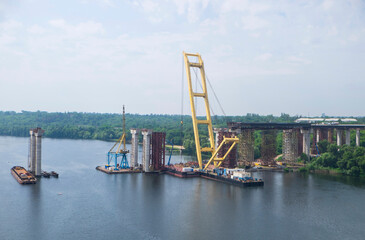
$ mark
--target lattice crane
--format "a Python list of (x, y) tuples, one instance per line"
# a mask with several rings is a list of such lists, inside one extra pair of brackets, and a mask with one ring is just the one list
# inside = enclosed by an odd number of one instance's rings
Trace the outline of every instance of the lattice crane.
[[(216, 148), (215, 146), (213, 130), (209, 104), (208, 96), (205, 73), (204, 68), (204, 64), (200, 54), (196, 54), (188, 53), (183, 52), (185, 65), (187, 76), (190, 99), (191, 108), (195, 142), (196, 147), (197, 157), (200, 169), (206, 170), (206, 169), (213, 160), (214, 166), (219, 167), (234, 147), (238, 143), (239, 139), (237, 137), (231, 138), (224, 138), (220, 145)], [(190, 68), (199, 68), (200, 72), (202, 87), (203, 92), (194, 92), (192, 83), (191, 74)], [(200, 144), (199, 133), (198, 125), (206, 125), (208, 129), (210, 147), (202, 148)], [(206, 119), (202, 120), (197, 119), (195, 105), (195, 98), (203, 98), (205, 103)], [(229, 143), (233, 143), (231, 146), (222, 158), (218, 158), (217, 155), (222, 146)], [(207, 163), (203, 168), (203, 164), (201, 152), (209, 152), (213, 154)], [(198, 59), (198, 62), (193, 62), (189, 60), (189, 57), (194, 57)]]
[[(115, 164), (113, 169), (118, 170), (118, 157), (122, 155), (122, 159), (119, 168), (129, 168), (129, 165), (127, 159), (127, 153), (129, 153), (129, 150), (127, 150), (126, 145), (126, 140), (125, 121), (125, 107), (123, 104), (123, 133), (122, 135), (109, 151), (107, 155), (108, 162), (108, 166), (110, 166), (110, 164), (114, 159)], [(117, 145), (119, 145), (118, 146), (114, 152), (114, 150)]]

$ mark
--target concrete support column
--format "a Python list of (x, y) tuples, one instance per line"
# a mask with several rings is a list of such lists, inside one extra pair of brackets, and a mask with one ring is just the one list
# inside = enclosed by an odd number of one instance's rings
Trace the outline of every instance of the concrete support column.
[(138, 143), (139, 129), (131, 129), (130, 131), (132, 136), (131, 143), (131, 167), (138, 167)]
[(262, 133), (261, 153), (261, 164), (266, 166), (267, 165), (272, 165), (276, 164), (274, 160), (274, 159), (276, 155), (276, 141), (277, 131), (275, 130), (263, 130)]
[(252, 129), (244, 129), (239, 136), (238, 151), (239, 157), (239, 161), (243, 161), (243, 163), (249, 165), (253, 164), (254, 160), (254, 141), (255, 143), (254, 136), (254, 130)]
[(316, 143), (317, 143), (321, 140), (320, 137), (320, 129), (316, 129), (315, 131), (316, 137)]
[(360, 129), (356, 129), (356, 146), (360, 146)]
[(331, 129), (329, 129), (327, 135), (327, 139), (329, 143), (332, 143), (333, 134), (333, 130)]
[(350, 129), (346, 129), (348, 130), (345, 130), (345, 137), (346, 135), (345, 139), (345, 143), (346, 145), (350, 145)]
[(37, 130), (34, 135), (35, 135), (36, 141), (36, 163), (35, 172), (35, 176), (40, 176), (42, 175), (41, 164), (41, 154), (42, 140), (42, 136), (44, 132), (45, 131), (37, 127)]
[(150, 172), (150, 167), (149, 169), (150, 163), (150, 156), (151, 138), (152, 130), (146, 129), (142, 129), (144, 130), (141, 130), (143, 137), (143, 153), (142, 158), (143, 170), (146, 172)]
[(30, 131), (30, 137), (29, 152), (28, 169), (28, 170), (34, 174), (35, 173), (36, 163), (36, 139), (34, 134), (34, 130), (32, 128)]
[(341, 146), (342, 144), (342, 130), (336, 129), (337, 135), (337, 146)]
[(298, 144), (297, 131), (294, 129), (291, 129), (287, 130), (283, 130), (283, 148), (282, 146), (283, 152), (283, 161), (288, 162), (294, 162), (298, 156)]
[(213, 129), (215, 136), (215, 146), (216, 150), (218, 148), (219, 136), (219, 132), (221, 132), (224, 130), (221, 128), (215, 128)]
[(301, 133), (303, 134), (303, 153), (304, 153), (308, 156), (310, 156), (310, 130), (308, 129), (301, 129)]

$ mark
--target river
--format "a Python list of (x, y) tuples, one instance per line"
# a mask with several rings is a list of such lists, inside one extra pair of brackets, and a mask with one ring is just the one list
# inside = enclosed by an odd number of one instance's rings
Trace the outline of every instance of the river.
[[(265, 187), (242, 188), (200, 178), (182, 179), (167, 175), (148, 175), (138, 174), (108, 175), (95, 170), (95, 166), (106, 164), (106, 152), (112, 146), (110, 142), (87, 140), (43, 139), (42, 169), (50, 171), (55, 169), (60, 175), (59, 179), (42, 179), (35, 185), (19, 185), (10, 173), (10, 168), (15, 165), (27, 166), (28, 138), (0, 137), (0, 239), (157, 239), (327, 239), (365, 239), (365, 180), (351, 177), (340, 177), (306, 174), (268, 172), (255, 174), (265, 180)], [(180, 156), (174, 156), (173, 162), (181, 162)]]

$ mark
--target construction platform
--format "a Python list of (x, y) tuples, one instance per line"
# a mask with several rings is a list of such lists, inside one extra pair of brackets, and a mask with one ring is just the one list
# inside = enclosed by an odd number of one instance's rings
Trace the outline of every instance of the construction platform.
[(105, 168), (105, 166), (98, 166), (97, 165), (96, 170), (109, 174), (117, 174), (134, 173), (142, 173), (142, 170), (138, 169), (135, 169), (131, 170), (130, 168), (124, 169), (117, 169), (119, 170)]

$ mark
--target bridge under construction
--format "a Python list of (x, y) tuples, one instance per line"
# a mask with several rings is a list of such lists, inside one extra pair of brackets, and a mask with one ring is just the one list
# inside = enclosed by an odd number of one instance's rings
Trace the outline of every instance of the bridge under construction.
[[(123, 111), (123, 135), (114, 145), (108, 154), (108, 163), (104, 166), (98, 166), (97, 170), (110, 174), (127, 173), (167, 173), (179, 177), (200, 177), (243, 186), (263, 186), (263, 179), (256, 179), (243, 169), (237, 168), (237, 153), (239, 147), (240, 159), (247, 167), (254, 164), (254, 131), (260, 131), (262, 135), (261, 154), (260, 165), (276, 167), (276, 137), (279, 131), (283, 132), (282, 157), (284, 163), (295, 163), (299, 156), (304, 152), (307, 156), (319, 154), (317, 143), (322, 140), (327, 140), (328, 142), (337, 141), (337, 145), (345, 144), (350, 145), (350, 131), (356, 131), (356, 145), (360, 146), (360, 130), (365, 129), (365, 125), (345, 124), (282, 123), (254, 123), (228, 122), (226, 128), (213, 128), (209, 102), (206, 78), (203, 61), (200, 54), (183, 53), (189, 93), (197, 162), (170, 165), (165, 163), (165, 154), (166, 134), (162, 132), (155, 132), (151, 129), (129, 129), (132, 137), (130, 164), (128, 163), (126, 155), (129, 151), (125, 147), (125, 130), (124, 107)], [(203, 101), (205, 116), (197, 118), (197, 103), (199, 99)], [(140, 132), (143, 136), (142, 150), (142, 162), (138, 161), (138, 141)], [(205, 129), (208, 134), (208, 146), (201, 146), (201, 131)], [(193, 77), (201, 86), (201, 91), (193, 90)], [(117, 161), (118, 154), (123, 154), (122, 162)], [(115, 160), (112, 166), (110, 159), (111, 154)], [(120, 142), (116, 151), (112, 150)], [(204, 160), (203, 156), (210, 156)], [(336, 140), (333, 139), (336, 132)]]

